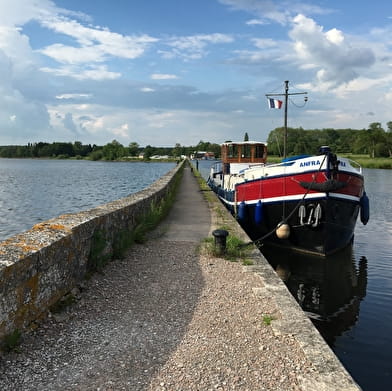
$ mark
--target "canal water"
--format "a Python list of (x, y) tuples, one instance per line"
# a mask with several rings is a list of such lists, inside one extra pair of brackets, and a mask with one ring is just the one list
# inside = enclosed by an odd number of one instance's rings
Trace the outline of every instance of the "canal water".
[(29, 229), (35, 224), (66, 213), (72, 213), (93, 208), (97, 206), (123, 197), (147, 187), (174, 167), (175, 163), (148, 162), (96, 162), (81, 160), (8, 159), (0, 159), (0, 240)]
[[(364, 227), (358, 218), (353, 246), (328, 258), (312, 257), (262, 248), (264, 255), (285, 281), (288, 288), (323, 336), (343, 364), (364, 391), (390, 391), (392, 382), (392, 204), (392, 170), (364, 169), (366, 191), (370, 200), (370, 221)], [(211, 162), (199, 161), (199, 169), (203, 177), (207, 178)]]

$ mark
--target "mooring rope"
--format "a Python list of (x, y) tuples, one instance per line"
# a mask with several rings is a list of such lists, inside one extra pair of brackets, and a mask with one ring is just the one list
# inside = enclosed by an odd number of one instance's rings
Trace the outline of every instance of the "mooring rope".
[(320, 165), (318, 170), (314, 176), (312, 182), (310, 182), (309, 186), (303, 196), (298, 202), (294, 208), (287, 217), (283, 217), (283, 219), (281, 223), (280, 223), (274, 228), (269, 232), (263, 236), (262, 237), (250, 242), (240, 245), (240, 247), (250, 246), (248, 245), (254, 244), (257, 246), (261, 246), (263, 241), (274, 233), (278, 228), (280, 226), (284, 223), (288, 223), (287, 222), (293, 215), (297, 210), (299, 207), (303, 202), (305, 198), (309, 193), (313, 184), (315, 183), (318, 175), (319, 174), (327, 156), (327, 154), (325, 154), (323, 160)]

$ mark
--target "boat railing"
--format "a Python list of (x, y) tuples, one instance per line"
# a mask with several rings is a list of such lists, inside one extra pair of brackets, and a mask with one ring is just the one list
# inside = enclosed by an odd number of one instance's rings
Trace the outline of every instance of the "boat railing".
[(347, 158), (348, 161), (353, 168), (354, 169), (357, 171), (358, 171), (358, 173), (362, 174), (362, 166), (357, 162), (351, 159)]
[(211, 165), (210, 171), (210, 175), (211, 177), (215, 177), (217, 174), (221, 174), (223, 169), (223, 165), (221, 161), (218, 161)]

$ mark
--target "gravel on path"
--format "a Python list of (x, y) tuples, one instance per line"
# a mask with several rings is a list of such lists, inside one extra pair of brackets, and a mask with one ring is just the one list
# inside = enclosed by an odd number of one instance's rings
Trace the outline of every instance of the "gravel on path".
[(298, 378), (312, 371), (312, 365), (305, 357), (295, 338), (287, 335), (276, 335), (263, 317), (279, 318), (279, 312), (272, 301), (253, 292), (263, 284), (261, 278), (241, 264), (199, 253), (196, 242), (174, 242), (160, 239), (131, 247), (124, 259), (112, 261), (101, 274), (96, 274), (74, 293), (79, 299), (63, 313), (52, 315), (36, 329), (24, 335), (19, 351), (0, 355), (0, 390), (108, 390), (299, 390)]

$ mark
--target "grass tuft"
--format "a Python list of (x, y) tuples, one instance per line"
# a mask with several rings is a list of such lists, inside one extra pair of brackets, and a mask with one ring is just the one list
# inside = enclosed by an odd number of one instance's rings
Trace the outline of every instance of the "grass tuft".
[[(202, 247), (206, 252), (212, 256), (217, 257), (221, 257), (232, 262), (236, 262), (240, 261), (244, 265), (252, 265), (253, 261), (249, 257), (251, 250), (244, 241), (237, 237), (229, 234), (226, 240), (226, 252), (220, 255), (220, 251), (215, 248), (215, 241), (213, 237), (209, 237), (204, 239), (202, 243)], [(226, 229), (227, 227), (219, 229)]]
[(272, 315), (266, 314), (264, 315), (263, 316), (263, 324), (268, 326), (271, 325), (271, 324), (274, 319), (274, 317)]

